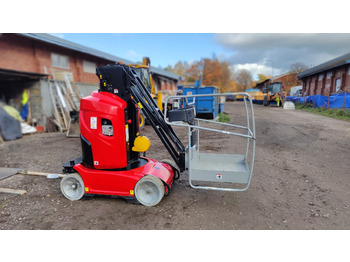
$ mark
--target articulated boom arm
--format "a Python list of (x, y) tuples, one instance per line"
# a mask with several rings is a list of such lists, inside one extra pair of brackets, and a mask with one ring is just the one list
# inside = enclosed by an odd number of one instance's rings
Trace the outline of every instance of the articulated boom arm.
[[(183, 170), (185, 165), (184, 159), (185, 147), (175, 133), (170, 125), (167, 124), (164, 120), (164, 116), (158, 107), (156, 103), (143, 83), (135, 71), (131, 68), (123, 67), (124, 72), (130, 77), (132, 85), (130, 87), (130, 92), (137, 103), (157, 134), (172, 157), (180, 169)], [(173, 144), (175, 145), (176, 149), (174, 148)]]

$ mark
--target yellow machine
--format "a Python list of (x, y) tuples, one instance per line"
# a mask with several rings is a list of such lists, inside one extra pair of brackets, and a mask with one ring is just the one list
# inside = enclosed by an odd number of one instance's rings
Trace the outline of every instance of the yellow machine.
[[(162, 94), (156, 90), (153, 81), (150, 69), (150, 60), (148, 57), (144, 57), (141, 65), (137, 64), (134, 64), (128, 65), (135, 68), (138, 75), (148, 89), (153, 99), (156, 100), (158, 106), (161, 111), (163, 111)], [(146, 121), (145, 117), (141, 114), (140, 115), (140, 127), (141, 129), (145, 126)]]
[(283, 104), (286, 100), (286, 92), (283, 87), (282, 84), (282, 82), (274, 82), (270, 84), (268, 88), (262, 90), (265, 95), (264, 97), (263, 104), (265, 106), (267, 106), (273, 103), (274, 104), (275, 102), (277, 106), (283, 106)]

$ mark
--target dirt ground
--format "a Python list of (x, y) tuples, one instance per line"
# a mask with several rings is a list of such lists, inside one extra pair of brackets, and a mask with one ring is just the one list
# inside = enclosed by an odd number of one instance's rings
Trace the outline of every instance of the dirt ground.
[[(173, 188), (172, 192), (155, 207), (148, 207), (128, 203), (122, 199), (97, 196), (76, 201), (67, 200), (60, 192), (60, 179), (49, 179), (37, 176), (15, 175), (0, 181), (0, 187), (26, 190), (27, 194), (21, 195), (0, 193), (0, 229), (144, 229), (214, 229), (218, 230), (251, 229), (350, 229), (349, 209), (350, 203), (350, 122), (330, 118), (300, 111), (254, 105), (256, 128), (256, 153), (254, 170), (251, 185), (246, 192), (230, 192), (199, 190), (193, 189), (189, 186), (186, 176), (182, 176)], [(53, 173), (61, 173), (62, 163), (80, 156), (80, 140), (76, 138), (67, 138), (63, 133), (41, 133), (25, 136), (21, 139), (0, 144), (0, 167), (22, 168), (26, 170)], [(144, 134), (148, 136), (152, 143), (148, 157), (159, 159), (170, 158), (165, 148), (157, 138), (151, 126), (146, 126)], [(239, 145), (227, 137), (221, 137), (207, 141), (201, 140), (204, 149), (214, 152), (221, 152), (223, 148), (234, 148)], [(230, 115), (232, 121), (241, 120), (238, 114), (242, 112), (242, 102), (226, 102), (224, 111)], [(183, 136), (183, 131), (176, 131)]]

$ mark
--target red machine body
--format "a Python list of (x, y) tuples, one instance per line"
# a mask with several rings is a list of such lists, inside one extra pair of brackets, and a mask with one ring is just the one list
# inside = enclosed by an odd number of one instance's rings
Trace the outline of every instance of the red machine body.
[[(81, 99), (80, 110), (80, 133), (91, 145), (93, 161), (92, 162), (94, 168), (99, 169), (115, 169), (127, 167), (126, 137), (125, 112), (127, 105), (127, 103), (119, 97), (113, 94), (106, 92), (100, 92), (94, 91), (91, 95)], [(113, 135), (111, 136), (104, 135), (102, 132), (102, 119), (110, 120), (113, 127)]]
[[(161, 179), (166, 186), (165, 193), (170, 188), (174, 180), (174, 171), (170, 165), (148, 158), (142, 157), (132, 163), (128, 163), (128, 151), (130, 151), (129, 136), (129, 124), (135, 124), (133, 119), (128, 119), (127, 108), (127, 103), (119, 97), (109, 92), (100, 92), (94, 91), (91, 95), (81, 99), (80, 108), (80, 130), (82, 138), (83, 159), (83, 163), (74, 165), (73, 169), (79, 173), (84, 182), (84, 189), (85, 193), (93, 194), (114, 195), (129, 197), (134, 197), (134, 189), (137, 182), (146, 175), (152, 175)], [(112, 127), (112, 131), (108, 136), (102, 132), (103, 121), (107, 121)]]
[[(134, 197), (134, 188), (139, 179), (146, 175), (152, 175), (158, 177), (170, 187), (171, 187), (174, 181), (174, 173), (170, 165), (148, 158), (143, 158), (147, 163), (140, 167), (129, 170), (122, 171), (102, 170), (92, 169), (79, 164), (74, 166), (74, 168), (81, 176), (84, 182), (85, 188), (85, 193), (92, 194), (114, 195)], [(166, 188), (167, 193), (168, 188)]]

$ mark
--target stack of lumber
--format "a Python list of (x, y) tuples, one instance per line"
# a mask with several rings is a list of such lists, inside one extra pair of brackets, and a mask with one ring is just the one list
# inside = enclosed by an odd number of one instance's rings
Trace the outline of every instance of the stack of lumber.
[[(79, 112), (80, 100), (80, 95), (77, 87), (74, 82), (69, 80), (69, 76), (64, 74), (63, 75), (64, 81), (60, 80), (56, 80), (55, 74), (51, 69), (51, 73), (53, 81), (48, 81), (50, 94), (53, 110), (53, 116), (51, 120), (57, 127), (60, 132), (64, 132), (69, 130), (71, 121), (70, 112)], [(62, 71), (60, 75), (62, 77)]]

